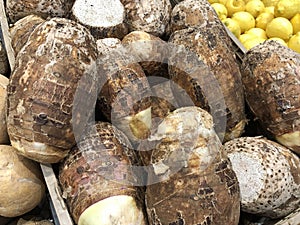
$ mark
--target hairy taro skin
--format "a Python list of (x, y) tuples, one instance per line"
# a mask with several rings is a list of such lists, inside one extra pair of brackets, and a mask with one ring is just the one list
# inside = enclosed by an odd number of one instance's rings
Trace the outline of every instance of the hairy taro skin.
[[(221, 146), (221, 142), (213, 129), (212, 117), (205, 111), (195, 106), (190, 107), (183, 107), (174, 111), (167, 116), (158, 127), (157, 132), (150, 136), (148, 144), (153, 146), (149, 159), (152, 167), (148, 172), (148, 182), (160, 181), (152, 184), (150, 182), (146, 189), (146, 203), (149, 220), (150, 225), (181, 224), (238, 224), (240, 209), (240, 193), (236, 175), (232, 169), (230, 162)], [(144, 164), (149, 160), (142, 158)]]
[(40, 16), (45, 19), (49, 18), (49, 17), (53, 18), (54, 17), (67, 17), (72, 6), (75, 1), (76, 0), (21, 0), (23, 1), (15, 0), (7, 0), (6, 3), (6, 9), (8, 17), (9, 18), (11, 22), (15, 22), (20, 19), (27, 16), (32, 14)]
[[(188, 52), (186, 57), (182, 57), (180, 49), (168, 60), (176, 66), (169, 66), (169, 75), (174, 82), (184, 89), (191, 98), (194, 104), (211, 112), (214, 117), (216, 126), (215, 127), (216, 131), (223, 133), (225, 129), (224, 141), (227, 141), (240, 136), (243, 133), (246, 120), (243, 89), (240, 70), (233, 52), (229, 49), (224, 40), (217, 35), (220, 31), (219, 27), (212, 24), (208, 24), (204, 27), (200, 28), (189, 28), (174, 32), (168, 42), (184, 48)], [(181, 96), (176, 96), (179, 104), (186, 104), (186, 100), (180, 100)], [(223, 109), (220, 104), (224, 99), (225, 105)], [(226, 119), (226, 130), (222, 124)], [(214, 107), (214, 111), (212, 111), (211, 105)], [(186, 68), (184, 71), (179, 68)]]
[(286, 134), (295, 134), (294, 140), (290, 140), (295, 144), (288, 144), (281, 142), (283, 144), (300, 154), (299, 140), (300, 128), (300, 56), (292, 50), (281, 45), (274, 41), (266, 41), (247, 52), (243, 60), (242, 69), (242, 80), (244, 87), (246, 100), (251, 110), (261, 123), (263, 128), (276, 138)]
[(72, 121), (72, 111), (74, 96), (80, 80), (84, 73), (88, 73), (95, 61), (97, 52), (96, 42), (87, 29), (75, 22), (64, 18), (54, 18), (40, 24), (32, 33), (27, 42), (16, 57), (16, 64), (10, 78), (10, 82), (8, 86), (8, 113), (7, 117), (8, 131), (12, 144), (20, 153), (30, 158), (40, 162), (48, 162), (52, 163), (60, 161), (67, 153), (71, 147), (75, 144), (75, 140), (72, 128), (72, 122), (76, 124), (76, 120)]
[(120, 195), (132, 196), (136, 201), (139, 208), (144, 211), (143, 204), (144, 200), (142, 188), (132, 185), (132, 183), (137, 182), (140, 177), (129, 167), (132, 165), (139, 166), (140, 162), (127, 137), (119, 130), (108, 122), (99, 122), (94, 125), (89, 126), (85, 136), (79, 141), (77, 146), (72, 149), (69, 154), (61, 164), (59, 174), (59, 181), (71, 213), (76, 223), (81, 214), (91, 205), (109, 197)]
[(16, 56), (23, 46), (24, 46), (33, 30), (36, 29), (34, 28), (43, 22), (44, 22), (44, 19), (36, 15), (29, 15), (22, 18), (15, 22), (11, 28), (9, 30), (11, 37), (11, 41), (12, 47)]
[(146, 32), (155, 36), (161, 37), (165, 34), (167, 27), (169, 23), (171, 11), (171, 5), (169, 0), (139, 0), (135, 1), (127, 0), (120, 0), (124, 6), (126, 10), (128, 27), (130, 32), (137, 30)]

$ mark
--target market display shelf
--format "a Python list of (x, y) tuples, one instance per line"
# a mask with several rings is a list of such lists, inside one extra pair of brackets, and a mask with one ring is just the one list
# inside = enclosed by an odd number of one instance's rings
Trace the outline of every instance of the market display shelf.
[[(75, 225), (70, 215), (66, 204), (62, 196), (62, 193), (58, 181), (57, 177), (51, 164), (40, 164), (50, 198), (49, 201), (51, 211), (55, 225)], [(11, 41), (9, 33), (9, 27), (8, 22), (5, 11), (4, 2), (5, 1), (1, 0), (0, 3), (0, 19), (1, 33), (0, 37), (3, 42), (7, 55), (10, 67), (13, 68), (15, 63), (15, 59), (14, 52), (11, 45)], [(242, 62), (243, 56), (246, 52), (245, 48), (235, 36), (224, 26), (226, 30), (232, 41), (237, 61), (241, 64)], [(283, 220), (274, 225), (300, 225), (300, 209), (287, 217)]]

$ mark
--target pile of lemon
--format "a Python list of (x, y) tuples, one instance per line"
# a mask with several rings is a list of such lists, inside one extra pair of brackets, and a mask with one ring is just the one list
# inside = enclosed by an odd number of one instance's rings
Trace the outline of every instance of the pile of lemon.
[(300, 0), (208, 0), (214, 8), (220, 19), (227, 27), (240, 41), (244, 45), (247, 50), (268, 39), (276, 40), (283, 45), (287, 46), (300, 54)]

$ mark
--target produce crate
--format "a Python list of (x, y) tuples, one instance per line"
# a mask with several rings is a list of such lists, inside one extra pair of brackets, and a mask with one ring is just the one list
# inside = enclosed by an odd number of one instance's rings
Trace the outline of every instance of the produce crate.
[[(60, 187), (58, 181), (53, 165), (49, 164), (40, 164), (41, 169), (44, 177), (48, 192), (49, 200), (50, 207), (53, 218), (55, 225), (75, 225), (70, 215), (66, 204), (62, 196), (62, 192)], [(9, 62), (10, 68), (13, 68), (15, 63), (14, 53), (10, 42), (9, 27), (7, 18), (5, 12), (4, 1), (2, 0), (0, 2), (0, 21), (1, 31), (0, 37), (4, 44)], [(237, 60), (241, 66), (243, 56), (246, 52), (245, 48), (235, 36), (224, 26), (230, 38), (231, 38)], [(273, 225), (300, 225), (300, 208), (293, 213), (282, 220)]]

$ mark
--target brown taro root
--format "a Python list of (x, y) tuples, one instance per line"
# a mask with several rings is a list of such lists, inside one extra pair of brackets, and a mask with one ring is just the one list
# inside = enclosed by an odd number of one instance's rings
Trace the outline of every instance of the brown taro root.
[(15, 22), (11, 28), (9, 30), (11, 38), (11, 41), (12, 47), (16, 56), (20, 50), (25, 44), (28, 40), (29, 36), (36, 26), (44, 22), (44, 19), (36, 15), (29, 15)]
[(169, 0), (134, 0), (136, 1), (128, 0), (120, 0), (124, 6), (126, 10), (128, 21), (129, 32), (138, 30), (139, 31), (143, 31), (161, 38), (164, 35), (170, 19), (171, 9), (171, 5)]
[[(77, 117), (72, 119), (74, 101), (74, 94), (78, 88), (81, 77), (85, 74), (88, 76), (91, 69), (95, 63), (97, 52), (96, 42), (93, 37), (85, 27), (73, 21), (62, 18), (54, 18), (40, 24), (32, 33), (27, 42), (16, 57), (16, 64), (10, 78), (10, 82), (8, 86), (8, 114), (7, 119), (8, 133), (12, 144), (19, 152), (27, 157), (40, 162), (49, 163), (57, 162), (64, 158), (69, 150), (76, 143), (72, 126), (82, 120), (85, 115), (77, 115)], [(89, 103), (89, 96), (87, 95), (82, 97), (85, 102)], [(93, 89), (93, 83), (89, 88)], [(86, 108), (85, 104), (80, 107)]]
[(103, 38), (112, 37), (122, 39), (128, 32), (128, 28), (126, 22), (126, 13), (125, 9), (120, 0), (76, 0), (72, 8), (72, 13), (71, 18), (77, 21), (90, 29), (92, 34), (96, 38)]
[[(198, 29), (194, 28), (190, 28), (177, 31), (169, 38), (169, 43), (179, 46), (169, 59), (169, 75), (174, 82), (184, 89), (191, 98), (194, 104), (209, 111), (214, 117), (215, 128), (221, 139), (225, 141), (238, 137), (243, 133), (246, 120), (245, 117), (244, 96), (239, 67), (233, 52), (227, 46), (226, 42), (218, 36), (220, 29), (212, 23)], [(179, 104), (186, 104), (185, 98), (181, 99), (181, 95), (175, 97)], [(225, 126), (222, 124), (226, 122)]]
[(285, 147), (275, 142), (262, 137), (241, 137), (224, 143), (224, 147), (232, 164), (233, 169), (237, 176), (241, 192), (241, 209), (246, 212), (272, 218), (280, 218), (289, 214), (299, 207), (300, 203), (300, 159), (291, 151)]
[(7, 131), (7, 121), (6, 117), (7, 105), (7, 88), (9, 81), (10, 80), (6, 77), (0, 74), (0, 144), (7, 144), (9, 143), (9, 139)]
[(210, 114), (198, 107), (197, 106), (179, 108), (168, 115), (158, 127), (157, 132), (148, 138), (150, 145), (153, 146), (148, 173), (148, 185), (146, 189), (146, 204), (150, 225), (181, 224), (207, 224), (222, 225), (226, 224), (237, 225), (239, 221), (240, 209), (240, 194), (237, 179), (230, 162), (222, 148), (222, 145), (213, 128), (213, 122)]
[(9, 63), (7, 53), (5, 48), (4, 43), (2, 40), (0, 43), (0, 74), (7, 76), (9, 76), (10, 69), (9, 68)]
[(41, 17), (45, 19), (51, 17), (67, 17), (75, 0), (21, 0), (23, 1), (17, 0), (6, 0), (6, 9), (8, 17), (12, 23), (13, 23), (22, 18), (29, 15), (33, 14)]
[(0, 215), (6, 217), (16, 217), (24, 214), (32, 210), (40, 203), (44, 196), (45, 192), (45, 187), (42, 174), (39, 165), (35, 162), (27, 158), (17, 154), (17, 152), (12, 146), (4, 145), (0, 145)]
[(166, 55), (165, 57), (167, 43), (158, 37), (150, 34), (143, 31), (133, 31), (128, 34), (123, 38), (122, 43), (130, 49), (132, 53), (136, 55), (140, 59), (139, 62), (145, 72), (146, 76), (158, 76), (168, 78), (168, 68), (166, 62)]
[(174, 32), (179, 30), (192, 27), (196, 27), (200, 28), (210, 23), (215, 23), (215, 26), (218, 26), (220, 29), (216, 35), (225, 40), (228, 46), (232, 47), (231, 40), (226, 31), (224, 26), (220, 20), (219, 20), (218, 16), (213, 8), (210, 3), (206, 0), (186, 0), (178, 3), (173, 9), (171, 15), (170, 24), (168, 28), (168, 34), (170, 35)]
[(103, 39), (98, 41), (98, 46), (99, 56), (97, 61), (100, 86), (97, 105), (102, 112), (106, 119), (113, 123), (117, 127), (125, 133), (129, 139), (135, 143), (141, 139), (143, 139), (149, 135), (152, 128), (156, 123), (151, 119), (158, 118), (156, 119), (163, 118), (173, 109), (173, 105), (166, 100), (152, 95), (151, 87), (145, 74), (142, 68), (136, 59), (135, 55), (130, 53), (128, 49), (112, 39)]
[(263, 128), (279, 142), (299, 154), (300, 154), (300, 55), (288, 48), (281, 45), (274, 41), (266, 41), (247, 52), (243, 60), (242, 69), (242, 79), (244, 86), (246, 100), (251, 110), (262, 125)]
[(85, 135), (77, 144), (77, 148), (76, 146), (65, 159), (61, 165), (59, 173), (59, 180), (71, 214), (78, 225), (117, 224), (146, 225), (144, 206), (144, 197), (142, 188), (134, 185), (140, 182), (141, 177), (132, 167), (141, 165), (128, 139), (121, 131), (109, 123), (105, 122), (99, 122), (89, 127)]

